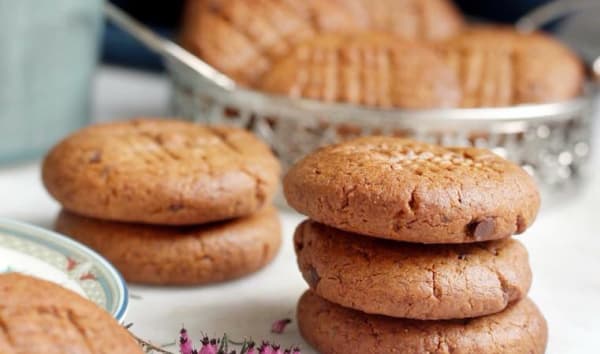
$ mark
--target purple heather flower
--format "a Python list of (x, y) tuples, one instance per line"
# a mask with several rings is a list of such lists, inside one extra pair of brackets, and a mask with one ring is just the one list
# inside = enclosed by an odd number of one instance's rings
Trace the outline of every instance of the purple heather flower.
[[(239, 354), (301, 354), (300, 349), (296, 347), (283, 350), (280, 345), (272, 344), (264, 340), (259, 347), (254, 342), (245, 340), (243, 343), (238, 343), (229, 340), (225, 334), (222, 339), (211, 338), (204, 336), (200, 342), (201, 347), (194, 349), (192, 340), (190, 338), (186, 329), (182, 328), (179, 334), (179, 354), (237, 354), (238, 350), (233, 350), (229, 351), (228, 344), (241, 346)], [(277, 321), (284, 323), (280, 326), (283, 327), (291, 321), (289, 319)]]
[(247, 344), (247, 346), (244, 351), (241, 352), (241, 354), (257, 354), (255, 347), (255, 346), (254, 342), (251, 342)]
[(273, 351), (271, 345), (267, 342), (262, 342), (261, 346), (259, 347), (258, 352), (260, 354), (273, 354)]
[(215, 349), (209, 345), (210, 346), (204, 346), (200, 349), (199, 354), (217, 354), (217, 349)]
[(281, 319), (276, 321), (272, 324), (271, 331), (271, 332), (279, 334), (283, 333), (284, 329), (285, 331), (286, 326), (292, 322), (292, 320), (288, 318), (284, 318), (286, 319)]
[(180, 332), (179, 343), (179, 349), (181, 354), (193, 354), (193, 345), (192, 341), (189, 337), (185, 328), (182, 328)]
[(202, 341), (202, 346), (198, 354), (216, 354), (218, 353), (218, 349), (217, 342), (215, 339), (209, 339), (208, 337), (204, 337)]

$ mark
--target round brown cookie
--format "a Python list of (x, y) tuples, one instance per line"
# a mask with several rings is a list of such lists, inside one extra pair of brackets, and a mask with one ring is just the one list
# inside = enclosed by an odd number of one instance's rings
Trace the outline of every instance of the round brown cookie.
[(539, 208), (540, 198), (534, 181), (523, 169), (487, 150), (474, 148), (447, 148), (394, 137), (364, 137), (317, 150), (294, 165), (284, 178), (284, 190), (287, 201), (293, 208), (319, 222), (351, 232), (402, 241), (422, 243), (466, 243), (505, 238), (515, 233), (522, 233), (533, 221)]
[(381, 31), (409, 39), (445, 39), (459, 32), (464, 21), (449, 0), (391, 0), (383, 1), (355, 0), (302, 0), (199, 0), (187, 2), (183, 20), (181, 42), (186, 48), (243, 85), (254, 86), (260, 82), (263, 74), (269, 71), (274, 60), (289, 53), (299, 43), (319, 34), (330, 33), (350, 33), (368, 31)]
[(93, 303), (77, 294), (58, 285), (39, 279), (15, 273), (0, 274), (0, 353), (10, 354), (27, 353), (61, 354), (68, 353), (88, 353), (92, 354), (109, 353), (144, 353), (130, 334), (106, 312)]
[(461, 105), (465, 107), (504, 106), (528, 103), (540, 103), (567, 100), (580, 94), (585, 80), (583, 65), (573, 52), (556, 40), (541, 33), (522, 34), (510, 28), (498, 27), (476, 27), (452, 38), (442, 45), (447, 62), (453, 67), (462, 84), (463, 97)]
[(461, 98), (460, 84), (454, 71), (435, 50), (417, 42), (403, 41), (391, 35), (376, 33), (345, 35), (337, 34), (321, 35), (301, 44), (289, 55), (274, 64), (270, 71), (263, 76), (260, 88), (268, 92), (332, 102), (341, 102), (380, 107), (425, 108), (458, 106)]
[(128, 282), (161, 285), (195, 285), (218, 282), (233, 279), (256, 272), (270, 262), (278, 252), (281, 241), (281, 233), (279, 220), (276, 209), (269, 207), (251, 216), (230, 221), (198, 226), (175, 227), (132, 224), (105, 221), (79, 216), (63, 210), (58, 216), (55, 226), (56, 230), (73, 238), (96, 250), (110, 261), (123, 275)]
[(351, 353), (372, 354), (378, 353), (444, 354), (448, 353), (459, 354), (544, 353), (547, 341), (547, 325), (545, 319), (533, 302), (526, 298), (512, 305), (502, 312), (493, 315), (470, 319), (438, 321), (425, 321), (402, 319), (366, 314), (339, 306), (327, 301), (308, 291), (300, 299), (297, 310), (298, 324), (302, 336), (322, 354), (340, 354)]
[(395, 317), (428, 320), (469, 318), (500, 312), (513, 302), (525, 297), (532, 282), (527, 251), (521, 243), (513, 239), (466, 244), (448, 245), (429, 245), (404, 243), (367, 237), (349, 233), (307, 220), (298, 226), (294, 239), (299, 266), (304, 278), (316, 294), (339, 305), (369, 313)]
[(267, 146), (246, 130), (230, 127), (212, 127), (176, 120), (141, 119), (90, 126), (68, 137), (52, 149), (43, 162), (43, 181), (50, 194), (67, 209), (82, 215), (108, 220), (175, 225), (198, 224), (249, 215), (270, 203), (277, 187), (280, 170), (279, 164)]
[(272, 0), (260, 1), (236, 0), (200, 0), (186, 2), (181, 35), (181, 43), (189, 50), (242, 85), (251, 85), (270, 67), (271, 61), (270, 57), (287, 51), (294, 42), (311, 37), (314, 33), (314, 27), (293, 9), (281, 1)]

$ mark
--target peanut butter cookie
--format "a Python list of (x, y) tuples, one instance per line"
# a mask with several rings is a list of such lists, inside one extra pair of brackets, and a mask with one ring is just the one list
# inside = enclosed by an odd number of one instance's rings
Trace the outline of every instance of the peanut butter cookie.
[(44, 184), (51, 195), (67, 209), (76, 213), (95, 218), (119, 221), (174, 225), (199, 224), (249, 215), (269, 204), (277, 187), (280, 171), (278, 162), (267, 146), (246, 130), (230, 127), (212, 127), (176, 120), (141, 119), (129, 121), (94, 125), (72, 134), (54, 147), (45, 158), (42, 171)]
[(395, 318), (365, 314), (355, 310), (347, 309), (329, 302), (308, 291), (301, 298), (297, 308), (298, 326), (303, 337), (322, 354), (338, 354), (353, 353), (370, 354), (393, 353), (430, 354), (482, 354), (526, 353), (537, 354), (544, 353), (547, 341), (547, 325), (545, 319), (533, 302), (527, 298), (512, 305), (502, 312), (493, 315), (470, 319), (438, 321), (423, 321)]
[(531, 274), (527, 251), (521, 243), (514, 239), (455, 245), (428, 245), (397, 242), (372, 238), (349, 233), (307, 220), (297, 227), (294, 239), (299, 268), (304, 278), (316, 294), (339, 305), (369, 313), (395, 317), (428, 320), (469, 318), (501, 312), (510, 304), (526, 296), (531, 284)]
[(294, 165), (284, 178), (284, 194), (290, 206), (318, 222), (350, 232), (401, 241), (421, 243), (467, 243), (505, 238), (524, 231), (534, 220), (540, 205), (540, 197), (534, 180), (520, 167), (485, 149), (471, 148), (449, 148), (392, 137), (364, 137), (317, 150)]
[(245, 86), (255, 86), (278, 58), (289, 54), (298, 44), (319, 34), (332, 33), (350, 33), (374, 31), (389, 33), (407, 39), (445, 39), (459, 32), (463, 24), (462, 17), (449, 0), (389, 0), (383, 1), (349, 0), (197, 0), (187, 2), (182, 29), (181, 42), (190, 51)]
[(293, 97), (387, 108), (397, 107), (404, 108), (416, 108), (454, 107), (460, 105), (461, 95), (460, 83), (455, 73), (439, 54), (432, 49), (419, 43), (406, 41), (384, 34), (369, 33), (357, 35), (325, 35), (314, 38), (297, 46), (290, 55), (274, 63), (269, 72), (265, 74), (261, 81), (260, 89), (264, 91)]
[(55, 227), (58, 232), (65, 234), (87, 245), (101, 254), (114, 264), (129, 282), (160, 285), (195, 285), (225, 281), (253, 273), (262, 268), (274, 258), (281, 244), (281, 232), (277, 211), (273, 208), (267, 208), (251, 216), (230, 221), (198, 226), (174, 227), (123, 223), (104, 221), (83, 217), (64, 211), (59, 214)]
[(541, 33), (522, 34), (510, 28), (496, 27), (475, 27), (448, 40), (442, 47), (447, 61), (454, 69), (460, 79), (462, 87), (462, 107), (506, 106), (529, 103), (541, 103), (568, 100), (580, 94), (583, 88), (585, 77), (582, 63), (568, 48), (556, 40)]
[(142, 354), (143, 352), (130, 334), (106, 312), (93, 303), (77, 294), (58, 285), (41, 279), (15, 273), (0, 274), (0, 353), (36, 353), (53, 354), (76, 353), (104, 354), (109, 353), (123, 353)]

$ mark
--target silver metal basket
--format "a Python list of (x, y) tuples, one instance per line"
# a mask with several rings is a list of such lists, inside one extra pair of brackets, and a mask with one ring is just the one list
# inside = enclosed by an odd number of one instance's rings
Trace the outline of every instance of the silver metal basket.
[(362, 135), (395, 135), (443, 145), (484, 147), (491, 149), (500, 155), (518, 163), (537, 178), (546, 189), (561, 189), (577, 181), (583, 174), (589, 156), (591, 141), (591, 124), (594, 111), (592, 87), (588, 89), (587, 95), (567, 102), (518, 106), (502, 108), (452, 109), (421, 110), (415, 111), (373, 109), (342, 104), (335, 104), (267, 95), (257, 92), (238, 89), (231, 91), (219, 87), (213, 83), (189, 75), (187, 68), (169, 61), (173, 84), (173, 105), (176, 115), (190, 118), (196, 121), (217, 124), (231, 124), (251, 130), (271, 145), (273, 150), (281, 160), (285, 168), (318, 147)]
[[(558, 103), (526, 105), (498, 108), (407, 110), (388, 110), (276, 96), (237, 87), (232, 81), (173, 43), (157, 37), (149, 39), (162, 42), (153, 44), (141, 36), (136, 23), (120, 23), (138, 38), (164, 55), (173, 85), (173, 107), (175, 115), (211, 124), (229, 124), (249, 129), (269, 143), (286, 168), (303, 156), (321, 146), (362, 135), (396, 135), (444, 145), (485, 147), (521, 165), (538, 179), (545, 195), (554, 195), (578, 185), (584, 175), (590, 153), (592, 124), (595, 111), (596, 86), (591, 83), (582, 96), (572, 100)], [(534, 16), (522, 22), (530, 27), (545, 17)]]

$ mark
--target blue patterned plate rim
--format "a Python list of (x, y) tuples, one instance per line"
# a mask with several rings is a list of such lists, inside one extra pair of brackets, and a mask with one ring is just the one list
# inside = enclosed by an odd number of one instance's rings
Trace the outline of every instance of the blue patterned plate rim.
[[(37, 266), (37, 272), (44, 266), (44, 273), (48, 272), (54, 276), (60, 273), (60, 278), (66, 282), (62, 285), (74, 290), (106, 310), (119, 322), (123, 322), (128, 306), (128, 291), (126, 283), (121, 275), (107, 260), (91, 249), (71, 239), (52, 231), (25, 223), (4, 218), (0, 218), (0, 254), (4, 253), (19, 258), (29, 260)], [(35, 273), (22, 264), (3, 264), (4, 261), (0, 257), (0, 273), (8, 271), (16, 271), (40, 277), (55, 281)]]

